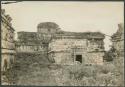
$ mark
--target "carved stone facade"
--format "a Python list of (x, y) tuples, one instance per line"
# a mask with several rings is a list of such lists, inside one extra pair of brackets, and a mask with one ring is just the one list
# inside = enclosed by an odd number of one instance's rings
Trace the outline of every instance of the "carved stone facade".
[(14, 35), (14, 31), (15, 31), (12, 26), (11, 21), (12, 20), (10, 16), (9, 15), (5, 15), (5, 11), (6, 10), (2, 9), (1, 14), (1, 43), (2, 41), (1, 46), (1, 52), (2, 50), (1, 54), (2, 53), (1, 57), (2, 55), (1, 64), (1, 71), (5, 71), (6, 69), (10, 68), (12, 63), (14, 63), (15, 55), (15, 50)]
[(110, 40), (112, 40), (112, 44), (115, 49), (116, 49), (119, 54), (120, 52), (119, 56), (124, 56), (124, 24), (122, 23), (120, 24), (118, 24), (118, 28), (117, 32), (112, 35), (112, 39)]
[(58, 64), (69, 64), (67, 65), (73, 64), (77, 62), (79, 62), (83, 63), (87, 65), (92, 64), (103, 64), (104, 47), (104, 43), (103, 41), (105, 37), (104, 34), (103, 34), (99, 32), (84, 32), (80, 33), (72, 32), (67, 32), (60, 29), (58, 25), (52, 22), (46, 22), (38, 24), (37, 29), (38, 29), (37, 32), (18, 32), (18, 40), (16, 43), (16, 48), (17, 52), (34, 52), (38, 53), (46, 52), (50, 61), (54, 62)]
[(37, 37), (37, 33), (35, 32), (18, 32), (18, 41), (16, 43), (16, 51), (19, 52), (35, 52), (39, 50), (39, 51), (43, 51), (43, 44), (42, 46)]
[(82, 64), (89, 65), (99, 64), (102, 65), (103, 63), (104, 47), (103, 38), (104, 40), (104, 35), (98, 32), (86, 32), (82, 33), (68, 32), (63, 32), (62, 34), (58, 33), (60, 34), (55, 34), (55, 35), (49, 44), (49, 52), (48, 50), (50, 60), (54, 60), (55, 63), (67, 65), (71, 64), (71, 65), (76, 63), (77, 62), (84, 63)]

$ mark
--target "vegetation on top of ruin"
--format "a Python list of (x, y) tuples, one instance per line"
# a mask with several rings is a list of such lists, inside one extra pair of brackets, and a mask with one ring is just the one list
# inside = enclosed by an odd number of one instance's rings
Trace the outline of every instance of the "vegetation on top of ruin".
[(73, 32), (61, 31), (62, 32), (58, 32), (55, 34), (55, 38), (57, 34), (58, 37), (58, 35), (65, 36), (74, 36), (75, 39), (75, 37), (78, 38), (76, 37), (85, 38), (100, 38), (104, 39), (105, 37), (105, 35), (103, 33), (99, 32)]
[(39, 43), (37, 36), (37, 33), (35, 32), (18, 32), (18, 40), (25, 43), (31, 42), (37, 44), (35, 43)]
[(58, 25), (54, 22), (41, 22), (43, 23), (39, 23), (37, 27), (37, 28), (41, 28), (52, 29), (59, 29), (59, 25)]
[(114, 58), (118, 56), (118, 53), (116, 49), (112, 46), (109, 51), (105, 52), (104, 57), (103, 57), (105, 61), (110, 62), (114, 60)]
[(112, 35), (111, 38), (114, 39), (121, 39), (122, 34), (124, 34), (124, 25), (125, 24), (122, 23), (118, 24), (118, 28), (117, 32)]

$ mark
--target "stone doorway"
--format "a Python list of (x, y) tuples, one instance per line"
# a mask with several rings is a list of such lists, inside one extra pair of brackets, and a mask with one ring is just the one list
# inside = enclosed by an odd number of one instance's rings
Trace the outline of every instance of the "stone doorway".
[(75, 61), (77, 61), (81, 63), (82, 63), (82, 55), (76, 55)]

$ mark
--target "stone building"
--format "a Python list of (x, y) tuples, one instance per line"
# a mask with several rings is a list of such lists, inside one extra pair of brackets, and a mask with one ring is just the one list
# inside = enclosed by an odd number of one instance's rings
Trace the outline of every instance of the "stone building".
[(58, 30), (59, 30), (59, 26), (57, 24), (50, 22), (46, 22), (38, 24), (37, 28), (37, 32), (23, 32), (25, 31), (19, 32), (17, 33), (18, 37), (17, 41), (16, 42), (16, 51), (19, 52), (32, 52), (30, 53), (35, 52), (47, 52), (49, 40), (50, 40), (52, 35)]
[(65, 32), (60, 32), (55, 34), (52, 40), (51, 40), (49, 44), (49, 48), (48, 55), (49, 53), (49, 58), (54, 60), (55, 63), (67, 65), (72, 64), (76, 64), (74, 63), (78, 62), (82, 63), (86, 65), (101, 64), (99, 65), (103, 64), (104, 47), (104, 41), (103, 43), (104, 35), (102, 33), (98, 32), (87, 32), (81, 33), (71, 32), (67, 32), (63, 31)]
[(12, 63), (14, 63), (15, 54), (15, 50), (14, 35), (14, 31), (15, 31), (12, 26), (11, 22), (12, 18), (8, 15), (5, 14), (5, 10), (3, 8), (1, 11), (1, 54), (2, 52), (1, 58), (2, 56), (1, 63), (1, 70), (4, 71), (9, 68), (10, 68)]
[(37, 37), (37, 33), (35, 32), (18, 32), (18, 41), (16, 41), (16, 51), (19, 52), (36, 52), (39, 51), (37, 50), (42, 51), (43, 46), (41, 44)]
[(124, 25), (125, 24), (122, 23), (118, 24), (118, 28), (117, 32), (113, 34), (111, 38), (112, 44), (112, 45), (117, 51), (119, 53), (118, 56), (124, 56)]
[(37, 32), (18, 32), (18, 39), (16, 43), (16, 48), (17, 52), (34, 52), (39, 53), (46, 52), (49, 59), (49, 60), (58, 64), (73, 64), (77, 62), (83, 63), (86, 64), (103, 64), (104, 47), (104, 43), (103, 41), (105, 37), (104, 34), (103, 34), (99, 32), (84, 32), (80, 33), (74, 32), (68, 32), (61, 30), (57, 24), (52, 22), (45, 22), (38, 24), (37, 28)]

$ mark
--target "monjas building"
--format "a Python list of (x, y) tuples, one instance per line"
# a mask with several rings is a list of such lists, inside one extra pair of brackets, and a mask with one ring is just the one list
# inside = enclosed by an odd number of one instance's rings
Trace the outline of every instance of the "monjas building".
[(43, 53), (43, 52), (47, 55), (49, 60), (54, 63), (58, 64), (71, 65), (79, 62), (80, 63), (88, 65), (98, 64), (102, 65), (103, 64), (104, 46), (104, 41), (103, 41), (105, 37), (103, 33), (99, 32), (72, 32), (64, 31), (61, 29), (59, 27), (56, 23), (52, 22), (42, 22), (44, 23), (39, 23), (37, 27), (37, 32), (29, 32), (21, 31), (23, 32), (18, 32), (18, 40), (16, 46), (17, 53), (18, 52), (27, 52), (34, 53), (32, 52), (39, 53)]

